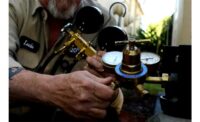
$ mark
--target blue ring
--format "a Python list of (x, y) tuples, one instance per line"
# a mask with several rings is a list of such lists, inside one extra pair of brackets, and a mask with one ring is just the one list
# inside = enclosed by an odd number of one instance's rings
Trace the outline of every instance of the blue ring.
[(145, 76), (147, 74), (148, 70), (146, 65), (142, 64), (141, 63), (142, 72), (137, 74), (132, 75), (126, 74), (122, 72), (121, 72), (120, 68), (121, 64), (118, 64), (115, 68), (115, 72), (120, 76), (124, 78), (133, 79), (139, 78)]

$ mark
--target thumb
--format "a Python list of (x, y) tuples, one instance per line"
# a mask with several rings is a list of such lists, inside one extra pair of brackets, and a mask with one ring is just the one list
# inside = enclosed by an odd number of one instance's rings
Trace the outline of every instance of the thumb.
[(107, 77), (105, 78), (101, 78), (103, 79), (98, 81), (102, 83), (102, 84), (109, 85), (115, 80), (113, 77), (112, 77)]

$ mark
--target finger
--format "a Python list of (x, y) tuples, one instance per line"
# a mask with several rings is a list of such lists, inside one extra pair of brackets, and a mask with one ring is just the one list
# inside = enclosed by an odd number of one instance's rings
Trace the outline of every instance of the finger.
[(87, 70), (92, 70), (90, 71), (89, 72), (95, 75), (92, 75), (88, 74), (88, 78), (89, 77), (93, 79), (95, 79), (95, 81), (101, 83), (110, 87), (113, 89), (115, 89), (116, 85), (115, 81), (116, 83), (116, 79), (114, 75), (112, 74), (111, 74), (105, 78), (102, 78), (106, 76), (101, 73), (95, 72), (95, 70), (89, 69)]
[(114, 93), (114, 90), (110, 87), (109, 86), (98, 83), (95, 83), (93, 90), (93, 94), (98, 98), (103, 100), (108, 101), (112, 100), (112, 97)]
[(101, 57), (107, 52), (103, 51), (98, 51), (97, 54), (97, 55)]
[(102, 62), (102, 58), (103, 54), (99, 54), (98, 56), (98, 54), (94, 56), (93, 57), (100, 62)]
[(101, 98), (97, 97), (97, 95), (93, 94), (94, 96), (95, 97), (91, 99), (91, 102), (87, 102), (88, 105), (85, 106), (89, 106), (86, 108), (90, 108), (93, 107), (94, 108), (105, 109), (110, 105), (111, 101), (112, 100), (113, 100), (113, 98), (111, 99), (105, 100)]
[(115, 79), (114, 78), (109, 76), (110, 77), (103, 78), (99, 78), (98, 82), (103, 84), (108, 85), (112, 83)]
[(106, 110), (104, 109), (95, 108), (91, 108), (89, 112), (88, 111), (88, 115), (94, 118), (104, 118), (106, 115)]
[(108, 85), (115, 80), (114, 78), (109, 76), (109, 77), (104, 78), (100, 77), (98, 77), (88, 72), (84, 75), (86, 75), (92, 79), (94, 81), (98, 82), (102, 84)]
[(91, 73), (95, 75), (95, 76), (102, 77), (103, 77), (100, 73), (95, 70), (91, 68), (90, 69), (90, 65), (89, 67), (88, 65), (84, 67), (84, 70), (86, 70)]
[(102, 78), (97, 77), (94, 75), (88, 72), (85, 73), (85, 74), (87, 77), (90, 83), (93, 83), (90, 85), (93, 85), (92, 88), (93, 86), (92, 90), (93, 94), (97, 97), (104, 100), (109, 100), (111, 99), (113, 94), (114, 94), (114, 92), (111, 87), (110, 87), (105, 84), (108, 84), (112, 82), (113, 81), (112, 77)]
[(90, 65), (96, 69), (97, 71), (101, 72), (105, 71), (104, 70), (102, 63), (96, 59), (94, 58), (96, 57), (87, 57), (86, 60), (88, 63)]
[(94, 58), (96, 60), (100, 63), (102, 63), (102, 57), (96, 55), (91, 57)]
[(98, 96), (97, 98), (95, 94), (93, 98), (88, 98), (88, 101), (82, 102), (82, 104), (88, 108), (94, 107), (93, 108), (105, 109), (109, 106), (111, 102), (110, 101), (106, 101), (98, 98)]

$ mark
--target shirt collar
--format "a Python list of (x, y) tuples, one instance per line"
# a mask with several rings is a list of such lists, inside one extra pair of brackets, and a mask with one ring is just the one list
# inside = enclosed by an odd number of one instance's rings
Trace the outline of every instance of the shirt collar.
[(47, 17), (47, 13), (43, 6), (41, 4), (39, 0), (34, 0), (35, 2), (34, 1), (32, 6), (33, 6), (32, 12), (32, 16), (34, 16), (37, 12), (41, 12), (42, 16), (46, 21)]

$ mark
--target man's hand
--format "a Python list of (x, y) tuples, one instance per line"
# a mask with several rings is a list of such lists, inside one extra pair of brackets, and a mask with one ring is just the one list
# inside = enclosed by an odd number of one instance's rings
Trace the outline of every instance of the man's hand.
[(78, 71), (66, 75), (64, 74), (55, 76), (52, 80), (49, 86), (51, 88), (48, 96), (50, 96), (52, 102), (61, 108), (68, 113), (76, 117), (86, 118), (88, 117), (103, 118), (106, 114), (106, 109), (110, 103), (114, 92), (107, 84), (111, 84), (109, 83), (113, 81), (111, 77), (103, 78), (99, 78), (86, 71)]
[(113, 89), (116, 89), (114, 93), (114, 97), (113, 97), (114, 99), (110, 102), (112, 102), (111, 106), (116, 109), (117, 112), (119, 113), (121, 111), (123, 103), (123, 96), (122, 92), (120, 88), (116, 88), (118, 87), (116, 83), (117, 83), (116, 81), (116, 77), (114, 71), (112, 71), (108, 69), (104, 69), (103, 64), (101, 59), (102, 57), (105, 53), (104, 51), (101, 51), (97, 52), (97, 55), (91, 57), (87, 57), (86, 62), (87, 60), (88, 65), (84, 67), (85, 69), (86, 70), (100, 77), (108, 77), (108, 76), (113, 78), (113, 82), (111, 84), (107, 84)]
[(101, 77), (105, 77), (110, 76), (114, 78), (115, 78), (115, 77), (114, 73), (113, 73), (106, 71), (105, 70), (103, 66), (102, 59), (101, 60), (102, 56), (107, 52), (103, 51), (98, 51), (96, 55), (89, 57), (86, 58), (86, 62), (87, 60), (88, 65), (85, 66), (84, 69), (97, 76)]
[(54, 76), (39, 74), (24, 70), (18, 74), (14, 76), (10, 81), (10, 97), (14, 98), (18, 98), (35, 101), (39, 101), (45, 103), (49, 103), (54, 105), (60, 108), (69, 114), (75, 117), (82, 118), (103, 118), (106, 114), (106, 109), (109, 105), (113, 96), (114, 92), (107, 84), (109, 84), (113, 81), (112, 77), (102, 78), (97, 77), (87, 71), (77, 71), (72, 73), (66, 74), (54, 75)]

